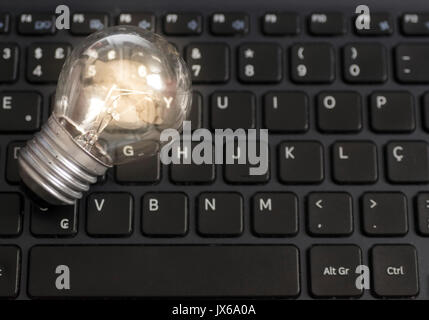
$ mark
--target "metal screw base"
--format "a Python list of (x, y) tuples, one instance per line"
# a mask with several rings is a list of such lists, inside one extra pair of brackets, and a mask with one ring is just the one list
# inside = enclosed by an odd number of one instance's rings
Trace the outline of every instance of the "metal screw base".
[(29, 188), (47, 202), (54, 205), (71, 205), (81, 198), (84, 192), (88, 190), (90, 185), (97, 181), (97, 176), (103, 175), (109, 167), (96, 159), (79, 146), (68, 133), (54, 116), (51, 116), (40, 132), (36, 134), (32, 140), (28, 141), (26, 146), (20, 150), (18, 161), (19, 165), (19, 171), (22, 179)]

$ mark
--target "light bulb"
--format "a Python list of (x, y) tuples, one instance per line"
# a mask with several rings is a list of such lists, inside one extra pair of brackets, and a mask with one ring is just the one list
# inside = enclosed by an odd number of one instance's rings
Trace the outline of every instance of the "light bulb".
[[(189, 112), (191, 104), (191, 84), (189, 72), (186, 65), (175, 48), (159, 35), (133, 27), (118, 26), (105, 29), (93, 34), (76, 47), (66, 61), (61, 72), (57, 87), (53, 112), (42, 129), (19, 153), (19, 166), (22, 179), (32, 191), (51, 204), (73, 204), (108, 168), (116, 164), (137, 160), (158, 153), (162, 144), (159, 138), (163, 129), (180, 129)], [(132, 157), (128, 152), (123, 152), (124, 147), (133, 149)]]

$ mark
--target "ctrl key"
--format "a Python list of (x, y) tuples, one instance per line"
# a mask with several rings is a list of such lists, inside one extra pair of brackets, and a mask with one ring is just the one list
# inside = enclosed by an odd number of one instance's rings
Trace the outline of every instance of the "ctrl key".
[(415, 248), (411, 245), (378, 245), (372, 248), (372, 264), (373, 286), (374, 293), (378, 296), (383, 297), (412, 297), (417, 295), (419, 291), (418, 271), (417, 262), (417, 253)]
[(20, 261), (20, 248), (13, 246), (0, 246), (0, 298), (13, 298), (17, 296), (18, 292), (19, 277)]

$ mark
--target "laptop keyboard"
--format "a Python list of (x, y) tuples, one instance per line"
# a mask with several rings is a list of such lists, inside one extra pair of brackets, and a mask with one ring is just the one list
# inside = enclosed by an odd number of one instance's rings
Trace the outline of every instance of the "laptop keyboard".
[[(421, 7), (381, 8), (371, 13), (371, 27), (367, 30), (355, 29), (354, 7), (324, 8), (319, 11), (309, 6), (239, 7), (226, 11), (188, 6), (175, 10), (157, 5), (145, 8), (144, 4), (123, 8), (109, 0), (103, 8), (87, 10), (71, 6), (70, 30), (55, 30), (54, 5), (38, 9), (2, 7), (0, 14), (0, 173), (0, 297), (21, 299), (55, 297), (219, 297), (310, 298), (429, 298), (429, 191), (429, 146), (426, 138), (429, 127), (429, 26), (429, 14)], [(177, 47), (189, 65), (193, 85), (192, 129), (269, 128), (269, 170), (265, 175), (249, 176), (249, 164), (161, 165), (158, 155), (110, 170), (76, 206), (42, 208), (33, 203), (21, 188), (16, 159), (20, 148), (38, 131), (50, 113), (57, 79), (63, 63), (73, 47), (87, 35), (106, 26), (118, 24), (134, 25), (163, 34)], [(356, 280), (365, 266), (369, 267), (369, 288), (357, 285)]]

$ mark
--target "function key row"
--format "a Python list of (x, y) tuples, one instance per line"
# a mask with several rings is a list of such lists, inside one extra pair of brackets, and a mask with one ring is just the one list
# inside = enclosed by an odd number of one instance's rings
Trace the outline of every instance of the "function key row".
[[(316, 83), (332, 83), (336, 78), (337, 59), (336, 48), (330, 44), (323, 43), (298, 43), (292, 46), (288, 52), (290, 65), (290, 79), (297, 84)], [(348, 83), (385, 83), (388, 78), (389, 52), (383, 45), (375, 43), (350, 43), (341, 48), (342, 63), (341, 68), (344, 81)], [(282, 81), (285, 67), (283, 56), (283, 48), (278, 44), (270, 42), (266, 43), (246, 43), (239, 46), (237, 52), (238, 67), (237, 76), (238, 80), (244, 83), (278, 83)], [(194, 84), (217, 83), (225, 83), (230, 80), (231, 72), (231, 49), (226, 43), (191, 43), (184, 49), (184, 56), (190, 68), (191, 76)], [(27, 48), (26, 76), (28, 81), (34, 83), (56, 83), (63, 64), (72, 47), (66, 43), (33, 43)], [(429, 44), (399, 44), (395, 49), (395, 76), (398, 81), (404, 83), (429, 83), (429, 63), (426, 58), (429, 54)], [(17, 81), (20, 51), (16, 43), (0, 42), (0, 83), (8, 83)]]
[[(316, 36), (333, 36), (347, 34), (349, 23), (345, 15), (339, 12), (315, 12), (306, 17), (309, 33)], [(241, 12), (216, 12), (209, 17), (210, 23), (210, 32), (215, 35), (226, 36), (247, 34), (250, 29), (250, 18), (248, 14)], [(301, 28), (301, 16), (294, 12), (269, 12), (261, 17), (261, 29), (264, 34), (273, 36), (292, 35), (300, 34)], [(198, 13), (171, 12), (166, 14), (162, 17), (163, 23), (163, 32), (168, 35), (200, 35), (203, 31), (203, 16)], [(17, 28), (19, 33), (26, 35), (55, 34), (55, 15), (48, 13), (24, 13), (18, 16)], [(79, 12), (72, 14), (70, 26), (71, 33), (77, 35), (86, 35), (109, 26), (109, 14), (97, 12)], [(404, 35), (419, 36), (429, 35), (429, 13), (404, 13), (400, 18), (400, 29)], [(371, 17), (369, 30), (352, 27), (358, 35), (371, 36), (385, 36), (393, 33), (395, 17), (385, 12), (373, 12)], [(153, 13), (143, 12), (123, 12), (116, 19), (116, 24), (134, 25), (146, 30), (155, 31), (156, 17)], [(0, 13), (0, 34), (10, 32), (11, 15), (7, 13)]]
[[(305, 208), (305, 229), (311, 237), (348, 237), (355, 232), (354, 215), (359, 215), (361, 230), (367, 237), (399, 237), (408, 234), (411, 213), (406, 196), (399, 192), (366, 192), (359, 200), (359, 213), (354, 212), (353, 198), (348, 192), (313, 192), (307, 195), (301, 208), (297, 195), (291, 192), (261, 192), (255, 194), (250, 201), (251, 215), (251, 228), (254, 235), (260, 237), (292, 237), (298, 235), (301, 213)], [(244, 233), (246, 216), (242, 194), (234, 192), (203, 192), (195, 199), (196, 211), (196, 230), (202, 237), (238, 237)], [(177, 192), (149, 192), (142, 197), (141, 222), (141, 233), (148, 237), (184, 237), (188, 233), (189, 227), (190, 202), (186, 194)], [(91, 237), (124, 237), (132, 235), (135, 210), (134, 199), (129, 193), (91, 193), (86, 200), (85, 218), (86, 232)], [(31, 209), (30, 231), (35, 237), (66, 237), (75, 236), (78, 231), (78, 210), (76, 206), (41, 208), (33, 205)], [(18, 237), (22, 231), (23, 209), (22, 197), (17, 193), (0, 193), (0, 200), (7, 204), (8, 209), (0, 218), (0, 237)], [(420, 193), (416, 198), (417, 229), (420, 235), (429, 237), (428, 215), (429, 193)]]

